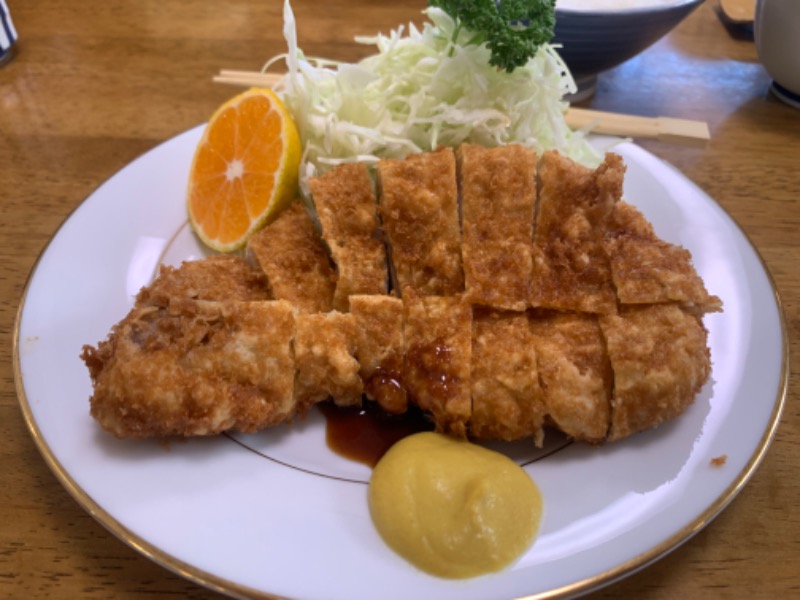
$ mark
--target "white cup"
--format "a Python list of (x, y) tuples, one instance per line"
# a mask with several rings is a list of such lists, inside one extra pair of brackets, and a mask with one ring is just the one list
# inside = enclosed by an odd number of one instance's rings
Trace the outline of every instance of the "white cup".
[(756, 47), (761, 61), (767, 72), (773, 80), (772, 89), (773, 93), (782, 100), (800, 109), (800, 0), (757, 0), (754, 30)]

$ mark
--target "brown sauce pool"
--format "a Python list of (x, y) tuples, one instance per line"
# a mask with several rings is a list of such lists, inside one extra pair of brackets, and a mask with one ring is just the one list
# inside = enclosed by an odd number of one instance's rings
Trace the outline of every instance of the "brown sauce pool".
[(374, 467), (387, 450), (395, 443), (406, 436), (423, 431), (432, 431), (434, 427), (428, 418), (416, 407), (410, 407), (406, 413), (399, 415), (391, 415), (384, 413), (376, 403), (365, 400), (361, 407), (338, 408), (331, 402), (320, 403), (318, 407), (326, 418), (326, 443), (331, 450), (343, 457)]

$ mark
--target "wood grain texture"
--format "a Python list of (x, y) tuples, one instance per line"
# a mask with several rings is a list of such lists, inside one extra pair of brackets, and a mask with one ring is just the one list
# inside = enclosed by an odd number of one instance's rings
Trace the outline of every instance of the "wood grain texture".
[[(18, 57), (0, 70), (0, 185), (3, 215), (0, 224), (0, 514), (0, 598), (134, 599), (170, 597), (208, 599), (220, 597), (150, 562), (108, 532), (81, 509), (47, 469), (27, 431), (16, 396), (11, 354), (15, 314), (30, 270), (58, 226), (97, 186), (147, 149), (205, 120), (234, 90), (210, 81), (221, 68), (256, 70), (269, 57), (284, 50), (280, 0), (239, 0), (224, 3), (195, 0), (81, 0), (8, 0), (20, 38)], [(781, 294), (792, 354), (800, 353), (800, 114), (768, 93), (769, 78), (759, 63), (752, 41), (732, 37), (718, 19), (715, 2), (709, 1), (652, 48), (600, 78), (597, 94), (582, 106), (602, 110), (708, 121), (713, 139), (702, 149), (642, 140), (640, 145), (674, 165), (721, 204), (743, 228), (765, 260)], [(800, 512), (794, 509), (800, 502), (800, 380), (792, 367), (785, 413), (771, 450), (747, 487), (711, 525), (665, 558), (626, 579), (594, 594), (598, 598), (779, 598), (800, 596)], [(355, 61), (371, 51), (352, 42), (353, 35), (385, 31), (414, 19), (419, 24), (425, 1), (361, 0), (293, 0), (301, 46), (310, 54)]]

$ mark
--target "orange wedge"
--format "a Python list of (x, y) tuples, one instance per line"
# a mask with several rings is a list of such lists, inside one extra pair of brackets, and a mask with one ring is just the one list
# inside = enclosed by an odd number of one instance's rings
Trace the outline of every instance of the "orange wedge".
[(298, 195), (298, 172), (301, 153), (300, 139), (291, 115), (280, 99), (269, 89), (253, 88), (227, 101), (212, 116), (196, 149), (190, 171), (187, 204), (190, 223), (201, 240), (211, 248), (223, 252), (229, 252), (241, 248), (252, 234), (265, 225)]

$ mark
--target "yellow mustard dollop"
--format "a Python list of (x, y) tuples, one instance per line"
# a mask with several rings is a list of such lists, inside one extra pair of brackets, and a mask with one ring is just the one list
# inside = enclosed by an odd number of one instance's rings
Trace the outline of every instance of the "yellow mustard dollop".
[(541, 496), (534, 482), (524, 470), (504, 455), (464, 441), (456, 440), (440, 434), (425, 432), (406, 437), (391, 448), (376, 465), (369, 485), (369, 504), (371, 516), (380, 535), (391, 548), (417, 567), (433, 575), (448, 578), (466, 578), (498, 571), (509, 565), (530, 546), (538, 529), (542, 507)]

